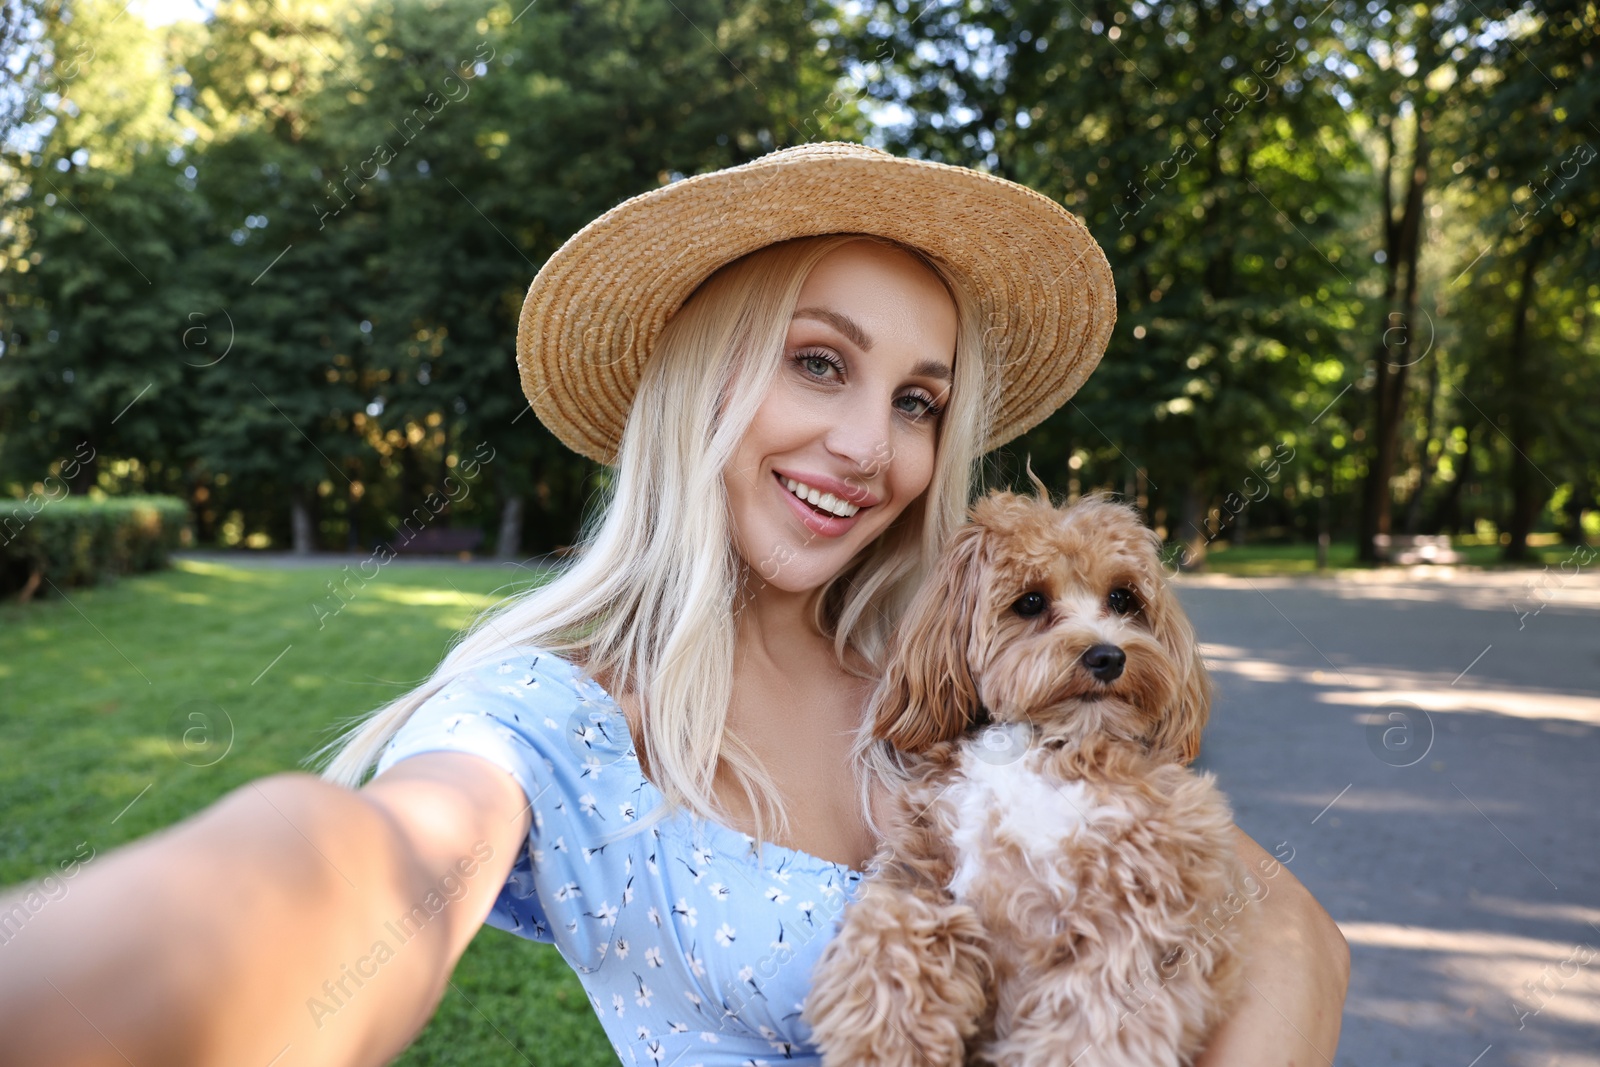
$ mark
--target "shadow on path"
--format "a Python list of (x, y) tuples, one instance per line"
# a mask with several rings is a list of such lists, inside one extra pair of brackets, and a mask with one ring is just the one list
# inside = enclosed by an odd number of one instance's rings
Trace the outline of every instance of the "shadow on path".
[(1600, 1066), (1600, 641), (1600, 582), (1585, 574), (1528, 597), (1527, 575), (1484, 574), (1429, 581), (1366, 575), (1355, 581), (1182, 579), (1179, 590), (1203, 642), (1218, 690), (1200, 766), (1216, 772), (1242, 827), (1269, 850), (1294, 851), (1289, 866), (1338, 921), (1352, 947), (1352, 977), (1337, 1065), (1397, 1064), (1439, 1067), (1514, 1065)]

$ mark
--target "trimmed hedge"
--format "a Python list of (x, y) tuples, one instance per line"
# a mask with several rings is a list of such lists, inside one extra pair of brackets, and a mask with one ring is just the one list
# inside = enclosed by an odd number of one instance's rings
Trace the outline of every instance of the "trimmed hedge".
[(97, 499), (72, 494), (52, 499), (34, 495), (24, 500), (0, 500), (0, 595), (20, 590), (20, 598), (27, 601), (48, 579), (58, 586), (97, 584), (130, 573), (167, 567), (169, 552), (182, 542), (187, 528), (188, 508), (179, 497), (135, 495)]

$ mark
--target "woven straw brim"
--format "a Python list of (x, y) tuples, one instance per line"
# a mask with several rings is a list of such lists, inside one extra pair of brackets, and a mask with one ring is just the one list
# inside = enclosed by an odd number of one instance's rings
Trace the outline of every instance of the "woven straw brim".
[(705, 279), (725, 264), (762, 247), (792, 238), (837, 233), (867, 233), (902, 242), (941, 260), (969, 288), (980, 310), (987, 344), (1002, 379), (1002, 396), (984, 452), (1030, 429), (1069, 399), (1099, 362), (1115, 322), (1115, 288), (1105, 256), (1080, 219), (1051, 200), (1020, 185), (968, 169), (902, 158), (854, 144), (822, 143), (787, 149), (736, 167), (688, 178), (624, 201), (576, 233), (547, 261), (529, 288), (518, 327), (517, 355), (522, 387), (540, 420), (570, 449), (605, 464), (613, 464), (643, 366), (668, 319)]

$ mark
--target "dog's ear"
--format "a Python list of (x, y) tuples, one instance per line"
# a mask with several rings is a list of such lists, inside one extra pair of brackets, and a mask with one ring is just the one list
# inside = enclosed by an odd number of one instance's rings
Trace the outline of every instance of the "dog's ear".
[(969, 522), (954, 534), (929, 577), (911, 603), (897, 635), (885, 676), (876, 691), (872, 709), (873, 735), (904, 752), (917, 753), (938, 742), (955, 738), (968, 726), (979, 707), (979, 695), (968, 664), (968, 646), (983, 583), (983, 526)]
[(1211, 683), (1191, 624), (1182, 610), (1168, 582), (1162, 579), (1157, 617), (1154, 621), (1155, 635), (1165, 649), (1174, 672), (1171, 700), (1155, 730), (1150, 746), (1153, 751), (1165, 754), (1185, 764), (1191, 763), (1199, 754), (1202, 734), (1209, 715)]

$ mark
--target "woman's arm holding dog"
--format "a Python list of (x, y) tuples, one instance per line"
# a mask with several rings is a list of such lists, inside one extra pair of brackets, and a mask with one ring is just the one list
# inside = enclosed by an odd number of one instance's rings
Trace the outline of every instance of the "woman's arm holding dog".
[(1243, 949), (1246, 984), (1232, 1015), (1217, 1027), (1195, 1067), (1276, 1067), (1334, 1062), (1349, 974), (1349, 945), (1331, 918), (1287, 868), (1236, 827), (1237, 856), (1265, 889), (1252, 906), (1261, 908)]
[(444, 992), (446, 980), (505, 881), (531, 818), (519, 787), (478, 758), (457, 753), (425, 753), (400, 762), (357, 792), (300, 773), (278, 774), (248, 783), (177, 825), (115, 849), (75, 876), (66, 895), (45, 903), (31, 919), (20, 907), (29, 886), (0, 890), (0, 915), (21, 914), (27, 923), (0, 951), (0, 1066), (157, 1064), (350, 1065), (387, 1063), (422, 1029)]

